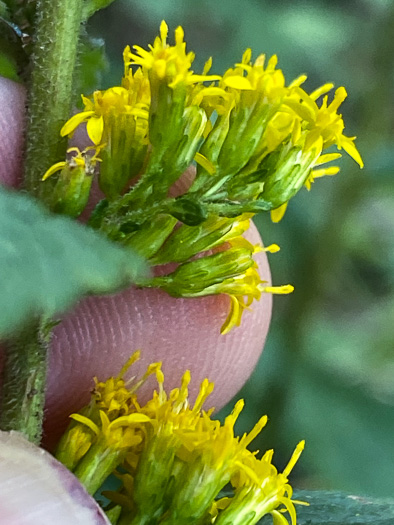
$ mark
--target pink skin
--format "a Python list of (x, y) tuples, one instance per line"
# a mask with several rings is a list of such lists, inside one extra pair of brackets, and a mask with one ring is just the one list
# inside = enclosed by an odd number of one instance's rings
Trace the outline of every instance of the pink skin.
[[(231, 399), (247, 380), (255, 366), (263, 347), (269, 327), (272, 304), (271, 294), (263, 294), (261, 301), (253, 303), (251, 310), (244, 313), (241, 327), (234, 329), (225, 336), (220, 335), (220, 329), (229, 311), (229, 298), (223, 295), (194, 299), (175, 299), (158, 290), (138, 289), (132, 287), (116, 295), (85, 298), (70, 312), (63, 316), (63, 322), (55, 328), (50, 357), (46, 414), (46, 438), (49, 445), (54, 442), (63, 428), (70, 413), (79, 409), (88, 399), (94, 375), (103, 380), (117, 373), (123, 364), (135, 349), (142, 349), (142, 360), (134, 365), (133, 374), (143, 371), (148, 363), (162, 360), (167, 389), (177, 386), (184, 371), (190, 368), (192, 375), (191, 394), (195, 395), (202, 380), (206, 377), (215, 382), (215, 389), (208, 404), (220, 408)], [(21, 176), (21, 161), (20, 154), (23, 145), (24, 91), (22, 87), (8, 80), (0, 79), (0, 181), (16, 187)], [(263, 278), (270, 283), (270, 272), (266, 256), (263, 252), (256, 257)], [(247, 237), (254, 243), (261, 242), (256, 228), (252, 226)], [(149, 381), (144, 390), (152, 389), (153, 381)]]
[(70, 525), (110, 525), (103, 512), (78, 481), (65, 467), (53, 458), (50, 454), (30, 443), (18, 433), (0, 432), (0, 525), (7, 525)]

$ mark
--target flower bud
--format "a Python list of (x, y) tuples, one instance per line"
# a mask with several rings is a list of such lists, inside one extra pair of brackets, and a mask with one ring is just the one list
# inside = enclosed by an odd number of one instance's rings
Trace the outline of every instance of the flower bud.
[(89, 197), (91, 186), (96, 164), (100, 160), (96, 158), (97, 152), (93, 155), (89, 155), (89, 148), (80, 153), (79, 148), (72, 148), (67, 151), (75, 151), (78, 153), (68, 160), (54, 164), (44, 175), (42, 179), (44, 181), (56, 172), (60, 172), (48, 203), (51, 210), (55, 213), (63, 214), (72, 217), (78, 217), (86, 207)]

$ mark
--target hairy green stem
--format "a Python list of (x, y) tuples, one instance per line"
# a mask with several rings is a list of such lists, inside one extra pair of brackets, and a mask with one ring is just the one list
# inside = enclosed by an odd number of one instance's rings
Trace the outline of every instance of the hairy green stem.
[(69, 117), (72, 105), (73, 81), (82, 13), (83, 0), (38, 0), (36, 29), (33, 53), (33, 65), (28, 100), (27, 144), (24, 185), (28, 191), (45, 202), (47, 197), (52, 190), (52, 182), (48, 181), (42, 184), (41, 179), (46, 170), (54, 163), (64, 159), (67, 146), (67, 139), (60, 139), (59, 133), (62, 126)]
[(5, 430), (15, 430), (21, 432), (31, 441), (38, 444), (41, 438), (42, 430), (43, 410), (45, 398), (46, 373), (47, 367), (47, 350), (49, 342), (49, 336), (41, 324), (34, 322), (19, 333), (5, 342), (5, 360), (3, 374), (3, 387), (0, 410), (0, 429)]
[[(36, 29), (33, 46), (32, 69), (28, 91), (28, 119), (27, 126), (25, 176), (24, 183), (25, 189), (45, 203), (52, 190), (52, 181), (42, 184), (41, 179), (44, 172), (55, 162), (64, 159), (67, 146), (66, 139), (60, 139), (59, 133), (62, 126), (69, 116), (72, 105), (73, 81), (82, 14), (83, 0), (37, 0), (37, 10)], [(0, 417), (0, 427), (4, 430), (16, 430), (25, 434), (31, 441), (39, 443), (42, 431), (45, 397), (48, 347), (51, 328), (44, 321), (39, 320), (28, 326), (21, 332), (5, 341), (5, 360)]]

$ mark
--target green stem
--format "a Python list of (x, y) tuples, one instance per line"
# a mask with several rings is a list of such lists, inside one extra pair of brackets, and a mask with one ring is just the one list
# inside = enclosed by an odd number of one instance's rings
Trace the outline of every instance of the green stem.
[(47, 350), (49, 342), (49, 335), (38, 322), (27, 327), (17, 335), (5, 342), (5, 359), (3, 373), (3, 386), (0, 413), (0, 429), (5, 430), (15, 430), (23, 433), (31, 441), (38, 444), (41, 440), (47, 364)]
[[(37, 0), (37, 15), (32, 62), (32, 70), (28, 95), (27, 144), (24, 186), (27, 191), (45, 203), (52, 190), (52, 182), (41, 184), (42, 174), (55, 162), (64, 159), (67, 146), (66, 139), (60, 139), (59, 133), (62, 126), (70, 114), (72, 102), (73, 80), (82, 13), (83, 0)], [(0, 427), (4, 430), (17, 430), (25, 434), (31, 441), (39, 443), (41, 437), (45, 397), (47, 356), (50, 328), (39, 321), (5, 342), (5, 360)], [(43, 326), (46, 332), (44, 336)]]
[(82, 14), (83, 0), (37, 0), (37, 20), (33, 54), (33, 67), (29, 92), (28, 105), (27, 144), (25, 172), (25, 188), (31, 193), (45, 202), (53, 188), (50, 181), (41, 184), (42, 175), (54, 163), (64, 159), (67, 146), (67, 139), (61, 139), (59, 133), (62, 126), (69, 117), (72, 107), (73, 80), (77, 54), (77, 50)]

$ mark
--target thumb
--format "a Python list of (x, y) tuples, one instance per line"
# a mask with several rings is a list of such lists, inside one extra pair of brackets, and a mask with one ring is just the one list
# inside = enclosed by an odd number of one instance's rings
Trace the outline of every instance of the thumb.
[(19, 434), (0, 431), (0, 525), (66, 525), (109, 525), (109, 521), (93, 499), (71, 473), (48, 453), (32, 444)]
[[(219, 408), (231, 399), (247, 380), (253, 369), (262, 350), (270, 322), (272, 297), (265, 293), (259, 302), (254, 302), (250, 310), (244, 312), (241, 326), (224, 335), (220, 335), (220, 328), (227, 316), (229, 309), (229, 297), (222, 295), (192, 299), (174, 298), (159, 290), (130, 288), (118, 294), (104, 297), (87, 297), (78, 304), (75, 309), (63, 317), (62, 323), (55, 328), (50, 355), (46, 412), (46, 432), (48, 443), (55, 441), (67, 423), (67, 415), (79, 409), (88, 401), (94, 375), (103, 380), (116, 374), (134, 350), (141, 349), (142, 358), (133, 371), (139, 374), (149, 362), (162, 361), (168, 390), (177, 386), (184, 371), (188, 368), (192, 373), (191, 398), (198, 392), (199, 383), (206, 377), (215, 383), (215, 390), (210, 399), (213, 406)], [(23, 141), (24, 95), (23, 87), (0, 77), (0, 180), (10, 185), (17, 185), (21, 171), (20, 153)], [(270, 271), (265, 253), (259, 253), (256, 257), (261, 278), (270, 283)], [(253, 224), (249, 231), (249, 238), (253, 243), (262, 242)]]

